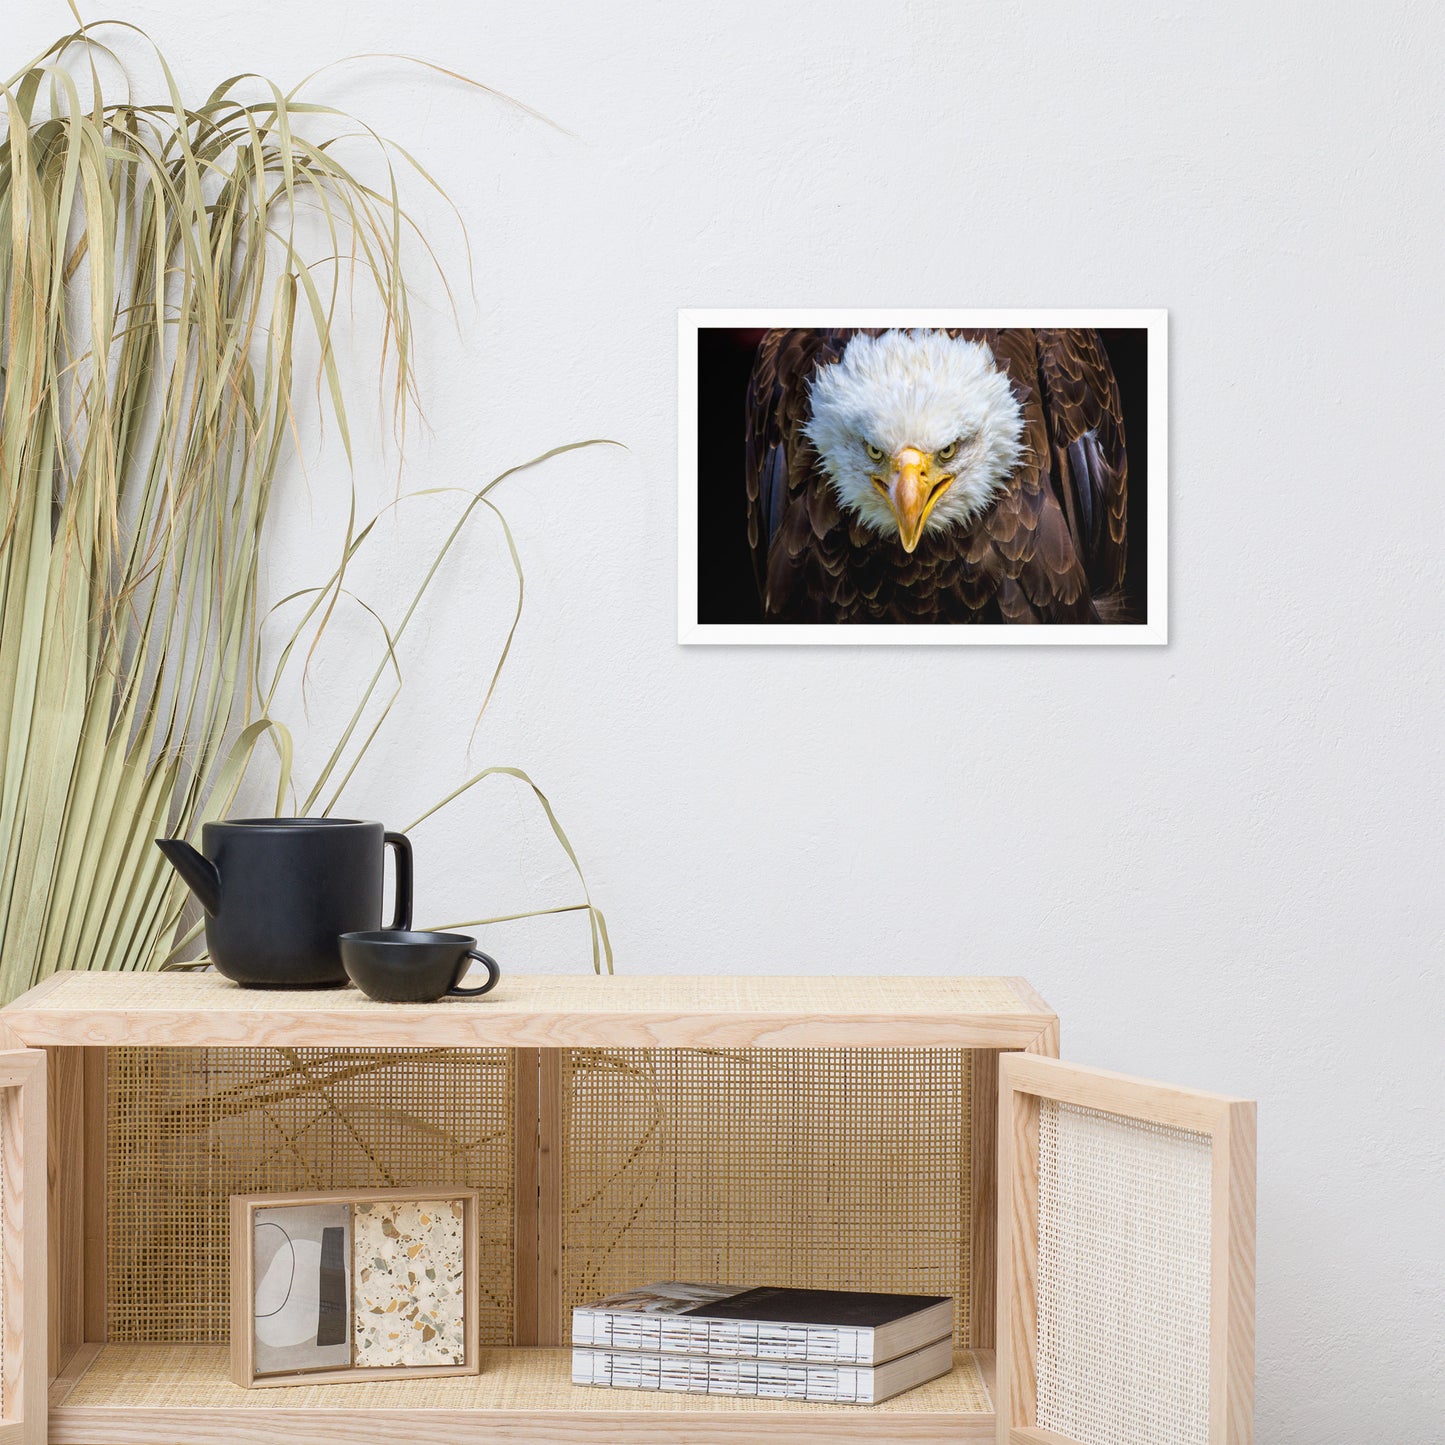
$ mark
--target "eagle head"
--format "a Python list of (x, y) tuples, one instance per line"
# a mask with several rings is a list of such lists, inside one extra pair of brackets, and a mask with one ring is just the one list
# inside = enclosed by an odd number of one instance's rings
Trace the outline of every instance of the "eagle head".
[(898, 537), (905, 552), (913, 553), (926, 529), (932, 533), (967, 525), (999, 495), (1022, 454), (1023, 417), (1018, 403), (987, 346), (933, 330), (916, 329), (854, 335), (838, 362), (820, 368), (810, 385), (810, 419), (803, 429), (815, 448), (842, 507), (877, 534)]

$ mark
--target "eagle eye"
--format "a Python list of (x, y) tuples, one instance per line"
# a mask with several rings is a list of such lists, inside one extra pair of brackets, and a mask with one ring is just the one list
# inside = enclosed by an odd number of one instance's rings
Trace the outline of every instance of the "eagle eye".
[(865, 441), (864, 445), (866, 453), (870, 461), (877, 463), (883, 460), (885, 455), (884, 451), (871, 443)]
[(945, 463), (952, 461), (957, 454), (962, 443), (956, 439), (939, 450), (936, 454), (936, 460)]

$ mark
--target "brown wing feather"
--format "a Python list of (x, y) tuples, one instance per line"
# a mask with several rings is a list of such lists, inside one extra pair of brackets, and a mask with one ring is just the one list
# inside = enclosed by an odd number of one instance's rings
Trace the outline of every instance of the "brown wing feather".
[(750, 379), (747, 400), (745, 456), (745, 480), (747, 511), (747, 533), (755, 579), (761, 596), (771, 529), (770, 502), (774, 469), (781, 456), (781, 431), (778, 414), (780, 391), (778, 376), (778, 353), (780, 341), (787, 334), (777, 330), (766, 333), (759, 345)]
[(1087, 579), (1074, 543), (1074, 533), (1056, 495), (1052, 470), (1052, 450), (1039, 367), (1039, 333), (1025, 329), (987, 332), (975, 338), (987, 342), (1001, 371), (1007, 375), (1024, 420), (1023, 457), (1003, 494), (976, 524), (969, 551), (993, 582), (1000, 620), (1015, 622), (1095, 622)]
[(1085, 328), (1038, 331), (1039, 373), (1048, 423), (1054, 485), (1076, 540), (1094, 595), (1113, 592), (1123, 584), (1127, 547), (1127, 461), (1123, 417), (1117, 381), (1099, 332)]
[[(1069, 472), (1070, 445), (1086, 434), (1114, 443), (1103, 403), (1086, 401), (1085, 392), (1113, 387), (1113, 378), (1095, 332), (1010, 330), (985, 336), (1006, 375), (1023, 412), (1025, 456), (1001, 498), (978, 523), (971, 552), (997, 580), (999, 612), (1009, 621), (1088, 623), (1100, 620), (1093, 600), (1102, 589), (1090, 574), (1090, 559), (1101, 554), (1088, 546)], [(1055, 399), (1062, 394), (1070, 405), (1058, 416)], [(1117, 388), (1113, 388), (1113, 417), (1117, 417)], [(1092, 515), (1097, 518), (1104, 509), (1096, 504)], [(1096, 428), (1078, 425), (1084, 417)], [(1109, 570), (1106, 558), (1099, 571)]]
[(798, 603), (810, 580), (813, 547), (835, 528), (839, 518), (830, 487), (824, 486), (816, 455), (802, 430), (809, 418), (808, 389), (816, 369), (840, 358), (852, 331), (816, 329), (770, 330), (760, 343), (748, 392), (745, 469), (748, 509), (748, 536), (759, 593), (767, 613), (787, 612)]

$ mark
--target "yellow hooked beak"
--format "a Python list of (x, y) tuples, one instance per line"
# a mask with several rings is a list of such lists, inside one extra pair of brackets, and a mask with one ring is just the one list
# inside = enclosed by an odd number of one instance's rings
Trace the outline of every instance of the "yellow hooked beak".
[(897, 450), (891, 459), (889, 476), (873, 475), (873, 484), (888, 502), (897, 520), (901, 542), (906, 553), (914, 553), (932, 509), (954, 479), (953, 473), (934, 474), (934, 457), (909, 445)]

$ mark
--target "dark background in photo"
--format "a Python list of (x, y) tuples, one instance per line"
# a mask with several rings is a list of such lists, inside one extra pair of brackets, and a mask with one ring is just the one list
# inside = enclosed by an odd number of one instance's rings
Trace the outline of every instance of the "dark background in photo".
[[(760, 623), (762, 618), (747, 539), (744, 470), (744, 429), (748, 382), (763, 329), (711, 328), (698, 331), (698, 622), (702, 624)], [(1129, 463), (1128, 548), (1125, 588), (1135, 620), (1144, 622), (1147, 597), (1147, 331), (1141, 327), (1100, 330), (1119, 385)]]

